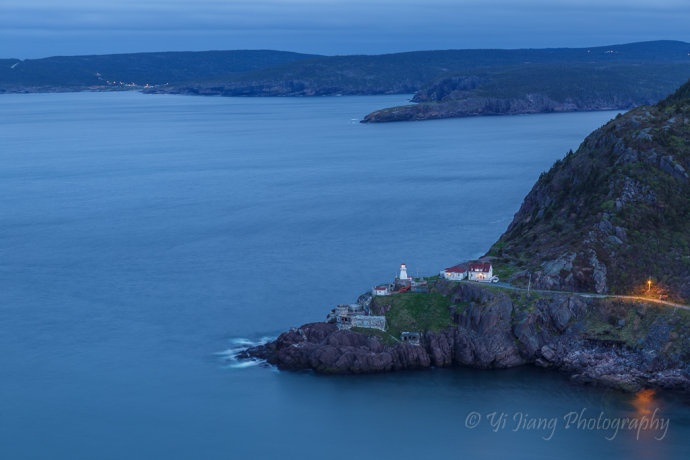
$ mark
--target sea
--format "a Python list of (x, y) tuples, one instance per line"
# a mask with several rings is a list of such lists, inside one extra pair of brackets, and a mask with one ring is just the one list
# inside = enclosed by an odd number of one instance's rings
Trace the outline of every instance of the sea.
[(337, 304), (350, 303), (377, 283), (391, 281), (402, 262), (413, 275), (430, 275), (456, 263), (481, 256), (504, 231), (538, 176), (582, 141), (586, 135), (615, 116), (616, 112), (525, 115), (365, 125), (358, 121), (371, 110), (407, 103), (409, 96), (282, 98), (213, 98), (116, 92), (1, 95), (0, 103), (0, 459), (92, 460), (205, 459), (580, 459), (584, 458), (685, 459), (690, 457), (690, 402), (681, 396), (650, 391), (633, 394), (576, 385), (557, 372), (529, 367), (506, 370), (443, 369), (361, 376), (323, 376), (308, 372), (283, 372), (262, 363), (234, 359), (238, 349), (270, 339), (289, 328), (320, 320)]

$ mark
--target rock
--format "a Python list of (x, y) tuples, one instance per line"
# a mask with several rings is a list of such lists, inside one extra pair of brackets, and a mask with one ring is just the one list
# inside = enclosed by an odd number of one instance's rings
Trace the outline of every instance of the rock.
[(548, 361), (553, 362), (556, 356), (556, 354), (554, 350), (551, 346), (547, 345), (544, 345), (540, 350), (542, 355), (544, 359)]
[(513, 327), (513, 334), (517, 341), (522, 356), (527, 360), (535, 358), (541, 346), (541, 339), (537, 327), (537, 315), (520, 314), (516, 319), (516, 321)]
[(425, 349), (422, 347), (414, 345), (402, 343), (395, 346), (392, 351), (394, 365), (396, 370), (406, 370), (427, 368), (431, 366), (431, 359)]
[(449, 366), (453, 363), (454, 355), (454, 337), (455, 333), (454, 329), (449, 331), (440, 333), (425, 332), (425, 337), (427, 344), (426, 348), (431, 361), (431, 365), (438, 367), (445, 367)]
[(322, 374), (358, 374), (420, 369), (432, 367), (464, 366), (484, 369), (513, 367), (526, 364), (557, 369), (570, 375), (573, 381), (585, 384), (603, 386), (625, 391), (633, 391), (646, 386), (690, 392), (690, 366), (671, 354), (669, 344), (682, 338), (673, 328), (673, 316), (665, 315), (663, 310), (638, 306), (635, 317), (638, 324), (641, 316), (656, 315), (638, 349), (623, 347), (614, 340), (594, 340), (587, 334), (588, 321), (598, 316), (611, 325), (610, 333), (628, 327), (626, 320), (629, 309), (620, 303), (558, 294), (538, 299), (529, 309), (516, 307), (507, 295), (476, 284), (439, 282), (438, 287), (449, 297), (470, 304), (457, 312), (457, 326), (441, 331), (424, 331), (420, 346), (407, 343), (384, 344), (376, 337), (348, 330), (339, 330), (334, 324), (312, 323), (287, 331), (268, 344), (246, 350), (242, 357), (264, 359), (282, 369), (291, 370), (309, 369)]
[(562, 299), (562, 300), (549, 302), (547, 310), (551, 319), (552, 323), (559, 332), (564, 332), (573, 315), (570, 309), (570, 303), (569, 299)]
[(594, 288), (596, 293), (601, 294), (607, 292), (607, 277), (606, 279), (607, 271), (605, 264), (600, 263), (594, 250), (590, 250), (590, 257), (589, 261), (591, 266), (593, 270), (592, 278), (594, 282)]

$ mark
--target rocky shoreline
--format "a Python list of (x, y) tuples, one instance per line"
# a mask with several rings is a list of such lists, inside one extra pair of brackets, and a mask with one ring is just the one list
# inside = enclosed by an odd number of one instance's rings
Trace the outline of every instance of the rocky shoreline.
[(457, 100), (441, 102), (421, 102), (417, 104), (394, 107), (377, 110), (366, 115), (360, 122), (365, 123), (378, 123), (408, 121), (417, 121), (452, 118), (461, 118), (481, 116), (515, 115), (615, 110), (627, 110), (637, 105), (633, 100), (599, 100), (586, 103), (571, 101), (556, 101), (543, 94), (531, 94), (522, 98), (470, 97)]
[[(324, 374), (355, 374), (387, 372), (438, 367), (460, 366), (487, 369), (531, 365), (559, 370), (569, 375), (572, 381), (629, 391), (651, 388), (690, 392), (690, 368), (679, 351), (686, 342), (678, 330), (685, 331), (683, 319), (673, 310), (640, 303), (623, 305), (614, 300), (590, 299), (577, 296), (556, 295), (534, 299), (526, 304), (512, 298), (505, 292), (474, 284), (439, 281), (434, 288), (452, 300), (450, 311), (454, 325), (444, 330), (423, 332), (419, 346), (406, 343), (386, 344), (378, 337), (361, 332), (340, 329), (333, 323), (310, 323), (281, 334), (275, 341), (245, 350), (239, 358), (263, 359), (283, 370), (310, 370)], [(625, 337), (634, 340), (637, 345), (632, 347)]]

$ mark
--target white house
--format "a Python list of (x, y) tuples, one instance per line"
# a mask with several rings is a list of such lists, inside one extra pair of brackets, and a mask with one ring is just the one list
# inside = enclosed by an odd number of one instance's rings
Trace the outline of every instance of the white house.
[(463, 280), (467, 278), (467, 266), (457, 265), (452, 267), (447, 268), (441, 271), (440, 274), (442, 276), (447, 280), (458, 281)]
[(372, 295), (375, 296), (385, 296), (390, 295), (389, 285), (379, 285), (372, 288)]
[(491, 263), (483, 262), (474, 262), (469, 264), (468, 275), (468, 279), (471, 281), (488, 282), (492, 282), (493, 274), (492, 267)]

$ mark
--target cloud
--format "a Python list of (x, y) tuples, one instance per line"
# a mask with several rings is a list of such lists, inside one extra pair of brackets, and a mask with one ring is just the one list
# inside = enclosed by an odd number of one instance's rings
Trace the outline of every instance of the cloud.
[(336, 0), (59, 0), (2, 0), (0, 7), (0, 55), (40, 55), (153, 50), (267, 48), (331, 54), (375, 53), (422, 49), (498, 47), (591, 46), (662, 38), (690, 40), (690, 32), (683, 20), (690, 16), (690, 2), (677, 0)]
[(549, 18), (574, 12), (597, 14), (603, 11), (624, 13), (635, 10), (659, 11), (663, 9), (677, 9), (690, 10), (690, 2), (678, 0), (525, 0), (521, 1), (497, 0), (255, 0), (199, 0), (192, 2), (188, 0), (62, 0), (58, 2), (45, 0), (4, 0), (0, 10), (0, 25), (4, 28), (19, 29), (23, 28), (60, 30), (71, 29), (145, 29), (158, 30), (232, 27), (242, 29), (264, 27), (324, 27), (369, 26), (396, 24), (400, 26), (428, 25), (451, 26), (453, 21), (468, 18), (487, 22), (503, 13)]

